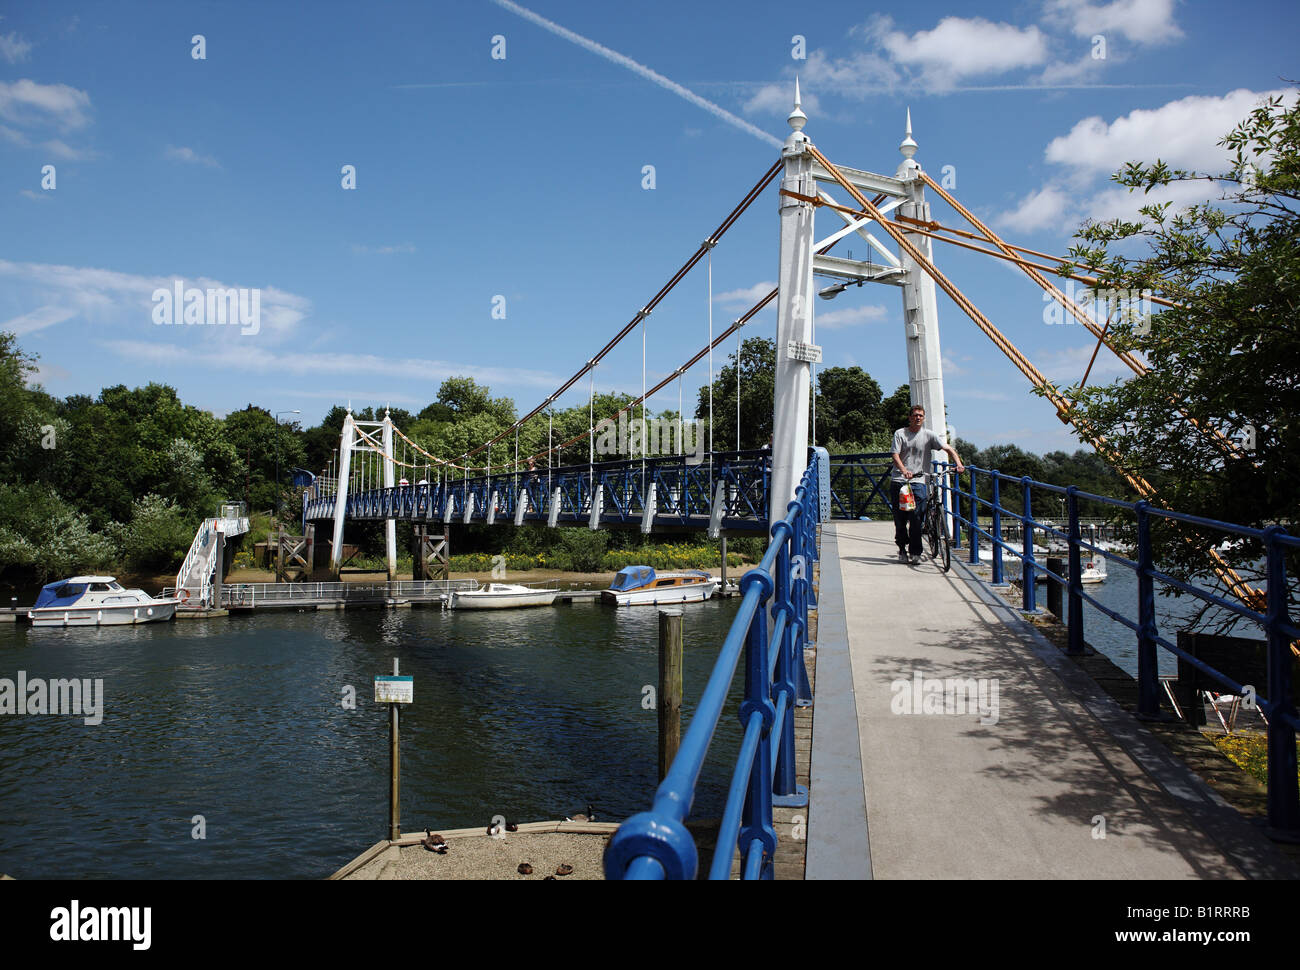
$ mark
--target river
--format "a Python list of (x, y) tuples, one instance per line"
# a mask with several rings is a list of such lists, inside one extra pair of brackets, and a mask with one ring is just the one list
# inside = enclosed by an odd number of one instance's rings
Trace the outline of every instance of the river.
[[(527, 610), (448, 612), (432, 609), (284, 612), (100, 629), (43, 629), (0, 624), (0, 677), (103, 679), (104, 715), (98, 726), (74, 716), (0, 716), (0, 871), (19, 878), (321, 878), (387, 835), (388, 709), (373, 702), (373, 676), (392, 673), (394, 656), (414, 679), (415, 702), (402, 708), (402, 829), (408, 832), (488, 825), (495, 814), (522, 821), (557, 819), (592, 804), (599, 819), (617, 820), (648, 808), (656, 783), (657, 712), (642, 706), (646, 687), (657, 681), (657, 610), (615, 609), (594, 602)], [(740, 601), (734, 598), (684, 606), (686, 725)], [(740, 671), (701, 780), (694, 816), (719, 815), (740, 735), (735, 712), (744, 678)], [(355, 710), (344, 706), (350, 689), (355, 689)]]

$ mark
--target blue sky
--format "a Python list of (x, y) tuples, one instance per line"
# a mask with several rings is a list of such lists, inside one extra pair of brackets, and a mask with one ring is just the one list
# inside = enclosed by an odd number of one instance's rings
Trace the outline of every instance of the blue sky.
[[(220, 414), (253, 403), (315, 422), (333, 404), (424, 406), (447, 375), (469, 374), (529, 411), (606, 343), (657, 291), (776, 158), (798, 73), (812, 141), (838, 163), (893, 175), (909, 106), (921, 165), (937, 178), (950, 165), (957, 197), (1014, 243), (1063, 254), (1082, 218), (1116, 216), (1139, 205), (1107, 183), (1109, 174), (1132, 157), (1219, 171), (1224, 153), (1214, 145), (1266, 93), (1290, 89), (1300, 17), (1294, 3), (1243, 1), (1224, 19), (1221, 4), (1167, 0), (920, 4), (873, 10), (859, 3), (606, 3), (542, 0), (482, 3), (0, 5), (0, 321), (40, 358), (43, 386), (60, 396), (155, 380), (175, 385), (184, 400)], [(975, 443), (1014, 442), (1036, 451), (1077, 447), (1050, 407), (942, 293), (940, 320), (950, 425)], [(1041, 290), (1020, 273), (987, 258), (940, 246), (935, 259), (968, 296), (1049, 376), (1068, 384), (1080, 377), (1092, 346), (1083, 328), (1045, 325)], [(816, 307), (826, 365), (861, 365), (889, 392), (907, 378), (899, 290), (867, 285)], [(713, 253), (713, 326), (721, 330), (778, 277), (775, 185), (753, 205)], [(649, 318), (646, 367), (651, 385), (706, 343), (710, 292), (702, 263)], [(258, 289), (259, 327), (155, 325), (153, 293), (182, 279), (187, 287)], [(641, 391), (641, 339), (630, 338), (597, 368), (597, 390)], [(776, 315), (767, 310), (743, 333), (773, 337)], [(708, 378), (703, 362), (684, 379), (687, 401)], [(1104, 352), (1093, 379), (1111, 380), (1122, 372)], [(818, 237), (839, 226), (833, 213), (819, 211)], [(677, 407), (676, 390), (665, 390), (651, 408)], [(343, 165), (355, 166), (355, 189), (343, 189)], [(585, 401), (586, 381), (559, 403)], [(960, 225), (937, 199), (933, 216)]]

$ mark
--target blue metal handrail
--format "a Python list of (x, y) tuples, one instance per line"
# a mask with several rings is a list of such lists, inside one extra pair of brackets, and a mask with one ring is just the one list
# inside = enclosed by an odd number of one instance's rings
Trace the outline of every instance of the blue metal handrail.
[(828, 471), (828, 453), (819, 448), (815, 452), (784, 518), (771, 527), (772, 540), (759, 566), (741, 579), (742, 600), (680, 748), (655, 795), (652, 808), (625, 821), (615, 833), (605, 853), (604, 866), (607, 879), (695, 879), (699, 854), (685, 823), (695, 797), (696, 786), (741, 655), (745, 652), (745, 692), (739, 714), (744, 734), (721, 823), (709, 878), (728, 879), (735, 850), (740, 849), (744, 878), (772, 879), (777, 836), (772, 819), (773, 805), (807, 805), (807, 791), (795, 778), (794, 711), (797, 703), (812, 701), (803, 659), (808, 632), (812, 564), (817, 558), (817, 524), (821, 517), (822, 474)]
[[(1135, 633), (1138, 650), (1138, 714), (1142, 717), (1159, 717), (1158, 647), (1169, 651), (1236, 694), (1244, 693), (1244, 685), (1160, 636), (1156, 619), (1154, 586), (1156, 581), (1224, 609), (1262, 629), (1267, 641), (1268, 698), (1255, 694), (1268, 722), (1268, 817), (1270, 826), (1279, 831), (1300, 831), (1300, 792), (1297, 787), (1296, 731), (1300, 722), (1292, 699), (1292, 642), (1300, 638), (1300, 628), (1290, 621), (1285, 551), (1300, 549), (1300, 537), (1288, 535), (1280, 525), (1259, 529), (1159, 508), (1142, 501), (1134, 503), (1005, 474), (968, 465), (970, 491), (962, 490), (959, 476), (951, 487), (942, 476), (939, 483), (953, 501), (944, 503), (956, 524), (966, 528), (971, 540), (971, 563), (978, 562), (978, 536), (993, 542), (992, 585), (1003, 585), (1002, 551), (1011, 551), (1022, 558), (1022, 609), (1036, 613), (1035, 574), (1042, 573), (1068, 590), (1068, 654), (1084, 653), (1082, 604), (1086, 602)], [(1228, 533), (1263, 543), (1266, 559), (1266, 594), (1263, 612), (1168, 575), (1154, 566), (1150, 526), (1154, 518)], [(1082, 590), (1081, 565), (1083, 550), (1134, 571), (1138, 580), (1138, 615), (1135, 621), (1107, 607)], [(1093, 501), (1132, 514), (1135, 518), (1137, 561), (1101, 548), (1081, 538), (1079, 525), (1079, 500)], [(1070, 555), (1066, 577), (1053, 573), (1034, 559), (1033, 536), (1036, 529), (1064, 539)], [(1065, 496), (1069, 526), (1065, 532), (1032, 518), (1032, 491), (1036, 489)], [(1023, 509), (1019, 514), (1003, 507), (1000, 501), (1000, 481), (1021, 485)], [(1002, 537), (1002, 516), (1009, 516), (1023, 524), (1021, 550), (1014, 550)], [(992, 533), (979, 528), (977, 511), (982, 504), (992, 510)], [(990, 477), (991, 501), (978, 496), (977, 475)], [(970, 517), (962, 515), (962, 499), (969, 499)], [(935, 461), (936, 470), (947, 471), (953, 466)]]

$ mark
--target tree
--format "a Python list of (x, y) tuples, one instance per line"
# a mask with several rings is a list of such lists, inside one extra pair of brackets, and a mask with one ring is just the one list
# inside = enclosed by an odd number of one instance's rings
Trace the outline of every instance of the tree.
[(882, 406), (882, 392), (878, 383), (859, 366), (827, 368), (818, 374), (817, 423), (816, 441), (825, 442), (832, 451), (873, 451), (885, 447), (884, 440), (895, 430), (887, 426)]
[[(1278, 96), (1263, 104), (1218, 143), (1228, 150), (1227, 170), (1218, 174), (1171, 169), (1163, 161), (1127, 163), (1112, 179), (1136, 192), (1201, 181), (1221, 197), (1173, 213), (1169, 202), (1144, 205), (1137, 220), (1086, 224), (1066, 269), (1081, 265), (1097, 273), (1100, 287), (1132, 296), (1147, 290), (1176, 304), (1153, 315), (1130, 316), (1111, 326), (1117, 347), (1138, 352), (1151, 364), (1148, 373), (1103, 386), (1075, 387), (1066, 392), (1080, 415), (1121, 454), (1126, 465), (1158, 487), (1158, 503), (1178, 511), (1255, 526), (1300, 520), (1300, 423), (1300, 320), (1296, 312), (1300, 299), (1300, 98), (1287, 105)], [(1161, 556), (1188, 573), (1206, 569), (1205, 558), (1188, 544), (1171, 538), (1160, 547)], [(1258, 546), (1246, 543), (1237, 556), (1244, 563), (1258, 555)], [(1134, 240), (1147, 243), (1147, 255), (1129, 257)], [(1214, 430), (1238, 441), (1239, 448), (1225, 448)]]
[[(740, 349), (740, 433), (739, 446), (742, 450), (761, 448), (771, 440), (776, 351), (774, 342), (765, 338), (755, 337), (744, 340)], [(719, 370), (713, 384), (712, 412), (713, 418), (713, 442), (715, 450), (726, 451), (736, 447), (737, 383), (736, 354), (730, 354), (730, 363)], [(710, 415), (709, 385), (699, 388), (695, 418), (707, 421)]]

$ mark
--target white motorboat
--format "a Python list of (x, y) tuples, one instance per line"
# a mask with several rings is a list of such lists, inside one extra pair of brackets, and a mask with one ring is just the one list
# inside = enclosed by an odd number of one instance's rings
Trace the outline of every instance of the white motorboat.
[(704, 601), (711, 597), (718, 588), (719, 580), (706, 572), (698, 570), (658, 573), (650, 566), (629, 566), (618, 572), (610, 587), (602, 591), (602, 599), (619, 606), (638, 605), (652, 605)]
[(1085, 560), (1082, 564), (1080, 582), (1084, 584), (1095, 584), (1104, 582), (1107, 577), (1106, 562), (1104, 557), (1099, 557), (1093, 560)]
[(490, 583), (473, 590), (463, 590), (453, 591), (448, 598), (448, 604), (451, 608), (462, 609), (495, 609), (540, 606), (547, 606), (552, 604), (561, 591), (557, 589), (536, 588), (518, 584)]
[(168, 620), (173, 618), (179, 599), (156, 599), (139, 589), (125, 589), (112, 576), (77, 576), (44, 586), (28, 616), (34, 626), (81, 626), (126, 625)]

